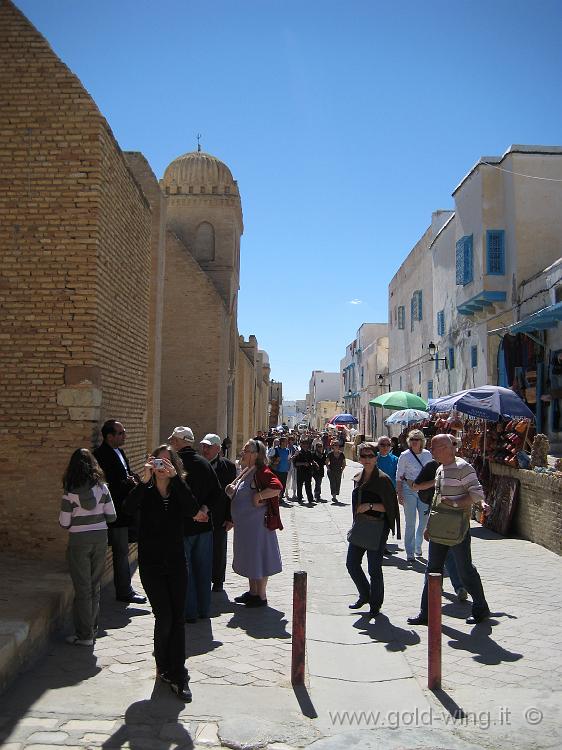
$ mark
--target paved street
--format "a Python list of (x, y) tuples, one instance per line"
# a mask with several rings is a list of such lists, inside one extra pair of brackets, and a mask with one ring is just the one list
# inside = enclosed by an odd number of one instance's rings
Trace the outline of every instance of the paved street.
[[(165, 685), (156, 682), (152, 652), (153, 619), (148, 606), (123, 607), (112, 600), (110, 589), (104, 592), (101, 634), (93, 650), (65, 645), (62, 635), (52, 641), (43, 659), (19, 678), (0, 700), (0, 740), (4, 750), (40, 750), (57, 747), (162, 750), (178, 747), (268, 747), (272, 750), (312, 746), (317, 750), (348, 747), (423, 748), (559, 748), (562, 743), (559, 714), (562, 676), (562, 561), (556, 555), (525, 541), (504, 539), (477, 527), (473, 530), (473, 553), (494, 616), (489, 622), (472, 628), (464, 623), (471, 607), (456, 603), (448, 579), (444, 585), (443, 650), (443, 690), (434, 695), (426, 689), (427, 628), (409, 628), (406, 617), (417, 613), (423, 580), (423, 564), (407, 570), (401, 542), (388, 545), (396, 552), (385, 562), (386, 597), (382, 615), (373, 623), (347, 607), (357, 596), (345, 568), (346, 532), (350, 524), (349, 500), (353, 467), (346, 469), (341, 504), (322, 503), (282, 509), (285, 529), (280, 535), (285, 571), (270, 580), (268, 609), (247, 609), (230, 601), (247, 588), (244, 581), (228, 571), (225, 594), (214, 594), (212, 619), (186, 626), (193, 703), (184, 707)], [(292, 576), (297, 569), (308, 571), (307, 688), (294, 692), (290, 684)]]

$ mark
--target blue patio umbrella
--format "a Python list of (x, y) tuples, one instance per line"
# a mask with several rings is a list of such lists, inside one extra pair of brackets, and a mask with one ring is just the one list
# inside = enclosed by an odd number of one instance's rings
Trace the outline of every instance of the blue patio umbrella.
[(521, 418), (534, 419), (534, 414), (514, 391), (498, 386), (487, 385), (462, 391), (434, 400), (429, 404), (429, 411), (435, 413), (456, 410), (467, 415), (491, 421), (497, 421), (502, 418)]
[(343, 413), (338, 415), (337, 415), (330, 420), (330, 423), (335, 424), (358, 424), (358, 420), (352, 415), (348, 413)]

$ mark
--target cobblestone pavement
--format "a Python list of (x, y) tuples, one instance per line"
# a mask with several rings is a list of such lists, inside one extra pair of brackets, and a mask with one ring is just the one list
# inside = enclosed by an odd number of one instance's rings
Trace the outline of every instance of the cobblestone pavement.
[[(463, 622), (470, 612), (469, 603), (457, 604), (447, 579), (444, 586), (443, 631), (443, 689), (432, 695), (426, 688), (427, 628), (409, 628), (405, 618), (418, 612), (424, 569), (422, 561), (407, 570), (402, 544), (390, 539), (391, 556), (385, 559), (386, 598), (382, 615), (373, 622), (347, 608), (357, 595), (345, 569), (346, 533), (350, 523), (349, 497), (354, 466), (346, 470), (340, 504), (295, 505), (282, 511), (285, 530), (279, 534), (285, 570), (270, 580), (268, 609), (248, 610), (231, 599), (246, 589), (245, 580), (227, 571), (226, 593), (213, 594), (212, 618), (186, 627), (193, 703), (184, 707), (165, 685), (156, 682), (152, 650), (153, 617), (148, 606), (125, 606), (114, 602), (109, 588), (103, 593), (102, 632), (93, 650), (67, 646), (61, 635), (51, 642), (47, 654), (0, 698), (0, 741), (3, 750), (43, 750), (55, 748), (128, 748), (143, 750), (202, 747), (265, 747), (276, 750), (312, 745), (319, 750), (344, 747), (431, 748), (559, 748), (562, 743), (559, 715), (562, 676), (561, 559), (531, 542), (502, 538), (476, 526), (473, 530), (473, 558), (481, 574), (493, 617), (489, 622), (472, 628)], [(307, 687), (293, 692), (290, 683), (292, 586), (294, 570), (308, 571)]]

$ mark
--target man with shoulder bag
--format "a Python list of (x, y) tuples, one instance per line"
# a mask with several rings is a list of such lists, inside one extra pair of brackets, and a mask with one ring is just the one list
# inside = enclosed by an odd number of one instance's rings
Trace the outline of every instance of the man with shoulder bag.
[(484, 593), (480, 575), (472, 563), (471, 552), (470, 515), (473, 502), (480, 505), (487, 516), (491, 510), (485, 501), (482, 487), (472, 466), (463, 459), (456, 456), (454, 442), (449, 434), (435, 435), (432, 440), (431, 449), (434, 459), (441, 464), (436, 473), (434, 498), (431, 507), (429, 522), (425, 532), (425, 537), (429, 542), (428, 562), (419, 615), (407, 619), (410, 625), (428, 625), (428, 591), (427, 574), (432, 573), (442, 573), (447, 554), (451, 551), (463, 582), (473, 601), (472, 614), (465, 622), (470, 625), (480, 623), (489, 617), (490, 612)]

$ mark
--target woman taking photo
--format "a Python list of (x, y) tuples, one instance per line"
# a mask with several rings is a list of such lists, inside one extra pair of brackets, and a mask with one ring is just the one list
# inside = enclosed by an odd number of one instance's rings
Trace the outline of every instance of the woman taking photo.
[[(405, 525), (405, 548), (408, 565), (412, 565), (415, 560), (414, 555), (421, 558), (424, 531), (427, 524), (429, 509), (428, 505), (422, 502), (417, 493), (407, 483), (414, 482), (421, 470), (428, 462), (433, 460), (431, 452), (425, 449), (425, 438), (422, 430), (412, 430), (407, 436), (408, 449), (402, 452), (398, 460), (396, 475), (396, 487), (399, 503), (404, 507)], [(416, 517), (418, 520), (416, 530)]]
[(232, 497), (231, 512), (234, 528), (233, 551), (233, 561), (232, 565), (234, 572), (249, 579), (249, 590), (233, 600), (249, 607), (259, 607), (268, 605), (266, 590), (269, 577), (282, 571), (281, 557), (276, 532), (267, 528), (265, 524), (265, 515), (268, 499), (279, 496), (283, 489), (282, 483), (267, 466), (266, 450), (264, 444), (260, 441), (252, 439), (247, 442), (243, 449), (241, 463), (242, 471), (238, 478), (226, 488), (226, 492)]
[(116, 512), (102, 470), (92, 453), (86, 449), (78, 449), (72, 455), (63, 477), (63, 494), (59, 519), (60, 525), (69, 531), (67, 558), (75, 593), (73, 612), (75, 634), (66, 638), (68, 643), (81, 646), (93, 646), (97, 634), (102, 573), (104, 569), (108, 540), (107, 524), (116, 520)]
[(207, 515), (198, 510), (198, 504), (184, 480), (185, 474), (181, 460), (169, 445), (161, 445), (148, 458), (141, 475), (141, 481), (124, 500), (124, 511), (131, 516), (140, 511), (138, 555), (141, 582), (150, 602), (155, 617), (154, 636), (154, 652), (158, 677), (163, 681), (170, 684), (171, 689), (183, 701), (190, 702), (192, 698), (185, 662), (184, 608), (187, 589), (187, 574), (184, 544), (184, 518), (191, 517), (195, 521), (207, 521)]
[[(363, 442), (358, 447), (358, 458), (364, 469), (355, 478), (355, 487), (352, 494), (352, 507), (353, 519), (358, 514), (367, 514), (383, 521), (382, 534), (377, 548), (373, 550), (358, 546), (350, 542), (346, 561), (347, 569), (358, 590), (359, 598), (354, 604), (349, 605), (349, 609), (359, 609), (369, 602), (370, 608), (369, 617), (375, 617), (379, 614), (384, 598), (384, 583), (382, 567), (383, 554), (390, 529), (396, 532), (396, 536), (400, 539), (400, 530), (399, 509), (395, 489), (389, 477), (379, 472), (376, 463), (376, 450), (373, 444)], [(362, 568), (362, 562), (365, 552), (367, 553), (368, 568), (370, 584)]]

